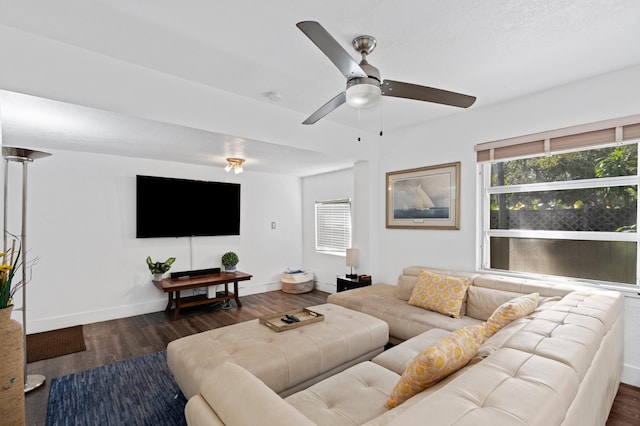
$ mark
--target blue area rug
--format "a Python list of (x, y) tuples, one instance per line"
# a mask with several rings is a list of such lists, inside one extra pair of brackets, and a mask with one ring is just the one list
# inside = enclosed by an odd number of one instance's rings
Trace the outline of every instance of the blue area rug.
[(186, 425), (184, 410), (186, 400), (172, 376), (166, 364), (166, 351), (161, 351), (70, 375), (52, 379), (49, 396), (46, 425), (51, 426), (67, 425), (71, 426), (82, 425), (132, 425), (175, 426)]

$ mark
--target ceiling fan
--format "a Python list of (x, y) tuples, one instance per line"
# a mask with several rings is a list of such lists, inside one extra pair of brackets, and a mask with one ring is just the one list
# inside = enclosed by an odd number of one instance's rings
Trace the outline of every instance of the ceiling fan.
[(376, 105), (379, 101), (381, 96), (389, 96), (443, 104), (464, 108), (471, 106), (475, 101), (476, 97), (435, 88), (391, 80), (385, 80), (381, 81), (378, 69), (367, 62), (366, 58), (376, 47), (377, 42), (374, 37), (366, 35), (357, 36), (352, 42), (353, 47), (362, 57), (361, 63), (357, 63), (318, 22), (310, 21), (303, 21), (296, 24), (301, 31), (327, 56), (347, 79), (346, 90), (340, 93), (325, 104), (305, 120), (302, 124), (313, 124), (344, 103), (357, 108), (363, 108)]

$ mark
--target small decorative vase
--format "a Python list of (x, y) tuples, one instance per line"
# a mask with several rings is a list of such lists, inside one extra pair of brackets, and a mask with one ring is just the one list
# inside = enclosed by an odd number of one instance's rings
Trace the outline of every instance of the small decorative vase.
[(14, 306), (9, 307), (0, 309), (0, 410), (2, 414), (0, 418), (0, 425), (25, 425), (24, 368), (23, 339), (22, 326), (10, 317)]
[(163, 277), (163, 274), (161, 273), (154, 273), (153, 276), (153, 281), (162, 281)]
[(225, 272), (228, 273), (235, 273), (236, 271), (236, 266), (234, 265), (230, 266), (225, 266)]

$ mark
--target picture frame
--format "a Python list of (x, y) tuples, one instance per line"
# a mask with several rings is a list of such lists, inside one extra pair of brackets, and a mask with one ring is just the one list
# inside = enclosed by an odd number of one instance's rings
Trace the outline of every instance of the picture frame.
[(445, 164), (395, 171), (386, 173), (386, 228), (429, 229), (460, 230), (460, 161)]

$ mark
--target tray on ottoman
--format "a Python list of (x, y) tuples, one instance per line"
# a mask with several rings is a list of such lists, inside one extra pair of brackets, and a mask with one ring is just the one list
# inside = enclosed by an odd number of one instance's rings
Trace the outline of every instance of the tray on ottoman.
[[(264, 316), (259, 318), (259, 322), (277, 332), (293, 329), (312, 323), (318, 322), (324, 320), (324, 315), (306, 308)], [(295, 316), (300, 320), (299, 322), (289, 323), (284, 322), (281, 318), (288, 314)]]

